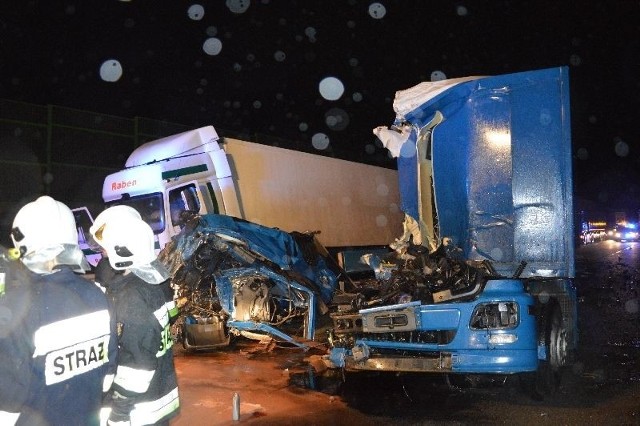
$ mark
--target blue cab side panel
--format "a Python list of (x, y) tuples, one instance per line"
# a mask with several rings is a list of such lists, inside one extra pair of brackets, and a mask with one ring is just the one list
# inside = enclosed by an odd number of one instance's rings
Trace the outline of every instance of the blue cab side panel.
[[(445, 119), (435, 127), (432, 136), (432, 156), (435, 203), (441, 237), (451, 237), (462, 249), (467, 259), (490, 259), (498, 273), (511, 277), (522, 261), (528, 263), (521, 277), (536, 276), (574, 277), (571, 148), (568, 68), (561, 67), (478, 79), (458, 84), (427, 101), (404, 117), (415, 126), (421, 127), (430, 121), (438, 110)], [(417, 201), (410, 196), (416, 192), (407, 187), (402, 206), (409, 212), (418, 212)], [(398, 168), (407, 167), (401, 175), (414, 173), (407, 159), (399, 158)]]

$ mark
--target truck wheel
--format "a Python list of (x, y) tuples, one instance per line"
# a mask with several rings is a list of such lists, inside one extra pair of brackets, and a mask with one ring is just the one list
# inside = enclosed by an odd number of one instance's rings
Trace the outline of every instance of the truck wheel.
[(540, 343), (544, 343), (547, 349), (546, 354), (546, 359), (538, 361), (538, 368), (536, 372), (528, 373), (522, 373), (520, 376), (520, 382), (523, 389), (527, 394), (535, 400), (543, 400), (545, 397), (554, 395), (559, 388), (561, 373), (561, 367), (566, 365), (568, 357), (568, 334), (563, 322), (561, 308), (554, 303), (545, 310), (538, 320), (538, 337)]
[(569, 333), (564, 324), (560, 307), (555, 304), (550, 320), (549, 334), (547, 344), (549, 354), (548, 355), (549, 362), (552, 368), (557, 371), (568, 364), (569, 354)]

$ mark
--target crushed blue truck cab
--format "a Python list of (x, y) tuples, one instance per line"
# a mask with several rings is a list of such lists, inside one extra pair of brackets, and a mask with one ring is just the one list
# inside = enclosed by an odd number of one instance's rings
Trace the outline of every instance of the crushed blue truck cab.
[(318, 308), (326, 314), (326, 304), (330, 303), (336, 290), (338, 271), (328, 267), (328, 255), (317, 242), (313, 234), (289, 233), (228, 216), (212, 215), (192, 215), (182, 232), (160, 253), (160, 259), (169, 267), (184, 321), (181, 338), (187, 349), (208, 349), (229, 344), (230, 333), (247, 337), (268, 336), (304, 348), (314, 339)]

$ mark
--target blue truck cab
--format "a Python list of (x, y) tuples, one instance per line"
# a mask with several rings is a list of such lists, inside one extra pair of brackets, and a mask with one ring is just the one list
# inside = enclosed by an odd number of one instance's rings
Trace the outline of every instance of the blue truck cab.
[[(422, 247), (422, 254), (449, 249), (470, 272), (459, 272), (468, 275), (463, 285), (437, 288), (421, 301), (414, 297), (397, 303), (334, 312), (329, 354), (323, 358), (328, 367), (356, 371), (416, 372), (458, 374), (521, 374), (536, 378), (536, 387), (550, 386), (561, 368), (570, 364), (577, 344), (577, 323), (574, 260), (571, 145), (568, 68), (560, 67), (496, 76), (482, 76), (423, 83), (395, 94), (394, 108), (397, 117), (392, 126), (375, 128), (374, 132), (397, 158), (402, 210), (405, 214), (405, 234), (390, 246), (400, 253), (407, 247)], [(433, 270), (425, 265), (421, 273), (427, 276)]]

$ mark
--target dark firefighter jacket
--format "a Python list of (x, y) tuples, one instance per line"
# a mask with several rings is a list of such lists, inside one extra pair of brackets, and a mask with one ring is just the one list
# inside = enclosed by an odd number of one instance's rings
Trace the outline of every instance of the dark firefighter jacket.
[[(112, 282), (114, 278), (122, 274), (122, 272), (114, 270), (109, 263), (108, 257), (104, 256), (98, 263), (95, 268), (95, 281), (102, 286), (106, 288), (106, 285), (102, 284)], [(174, 293), (169, 280), (168, 280), (160, 284), (159, 285), (165, 295), (165, 299), (166, 305), (169, 311), (170, 319), (170, 324), (173, 324), (177, 319), (179, 314), (179, 310), (174, 300)]]
[(0, 415), (11, 422), (11, 415), (18, 413), (17, 425), (98, 425), (104, 394), (111, 384), (115, 370), (117, 342), (114, 318), (111, 318), (106, 297), (98, 286), (76, 274), (69, 267), (60, 267), (58, 271), (47, 275), (23, 274), (20, 283), (7, 287), (7, 292), (0, 300), (0, 310), (4, 312), (0, 336), (0, 356), (2, 360), (0, 387)]
[(179, 412), (179, 397), (172, 349), (173, 341), (171, 335), (169, 321), (169, 310), (172, 305), (162, 287), (165, 283), (154, 285), (145, 282), (132, 273), (112, 275), (109, 282), (102, 282), (116, 316), (119, 338), (118, 366), (111, 397), (111, 412), (109, 423), (114, 424), (130, 421), (132, 425), (144, 425), (167, 421)]

